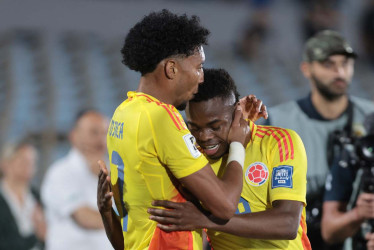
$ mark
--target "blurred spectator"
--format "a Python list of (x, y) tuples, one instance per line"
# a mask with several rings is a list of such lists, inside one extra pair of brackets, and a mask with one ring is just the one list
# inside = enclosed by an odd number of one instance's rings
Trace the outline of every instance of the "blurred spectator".
[(245, 60), (249, 62), (254, 61), (252, 60), (257, 60), (260, 56), (259, 52), (263, 50), (263, 47), (261, 46), (264, 42), (267, 31), (267, 27), (256, 23), (252, 25), (248, 25), (244, 31), (236, 46), (238, 56), (242, 57)]
[(337, 29), (340, 19), (340, 14), (337, 7), (339, 0), (311, 0), (307, 1), (303, 1), (306, 10), (303, 24), (304, 28), (304, 34), (305, 40), (313, 36), (320, 31), (327, 29)]
[(361, 28), (360, 26), (361, 32), (361, 36), (364, 50), (363, 57), (367, 59), (373, 66), (374, 64), (374, 0), (370, 0), (366, 5), (363, 12), (361, 20)]
[(1, 157), (1, 170), (2, 176), (0, 184), (0, 250), (19, 250), (34, 249), (32, 250), (42, 249), (46, 231), (46, 227), (42, 207), (37, 192), (31, 188), (30, 183), (34, 175), (36, 168), (37, 152), (33, 145), (26, 140), (14, 145), (9, 144), (5, 145)]
[(259, 58), (259, 51), (263, 50), (262, 44), (264, 43), (266, 35), (267, 35), (270, 23), (269, 16), (269, 9), (272, 4), (272, 0), (248, 0), (251, 9), (255, 9), (249, 13), (249, 19), (244, 26), (242, 34), (239, 38), (237, 43), (235, 47), (237, 55), (250, 62)]
[(74, 127), (70, 133), (69, 137), (72, 147), (69, 153), (64, 157), (53, 164), (48, 170), (42, 186), (42, 198), (45, 204), (48, 226), (46, 242), (46, 248), (50, 250), (75, 250), (97, 250), (112, 249), (111, 245), (106, 236), (100, 215), (97, 209), (96, 201), (97, 178), (99, 171), (97, 161), (106, 159), (106, 134), (108, 127), (108, 119), (101, 114), (92, 110), (86, 110), (78, 115)]
[(299, 134), (305, 146), (308, 160), (307, 185), (307, 212), (308, 236), (314, 249), (328, 249), (321, 236), (320, 225), (323, 196), (325, 180), (334, 159), (336, 159), (334, 140), (329, 140), (332, 136), (343, 132), (350, 136), (362, 132), (362, 124), (366, 115), (374, 110), (374, 104), (366, 100), (348, 95), (348, 90), (354, 71), (354, 60), (356, 55), (352, 48), (338, 32), (327, 30), (316, 34), (306, 42), (303, 58), (300, 68), (305, 77), (310, 81), (311, 93), (307, 96), (296, 101), (292, 101), (269, 109), (269, 123), (273, 125), (293, 129)]

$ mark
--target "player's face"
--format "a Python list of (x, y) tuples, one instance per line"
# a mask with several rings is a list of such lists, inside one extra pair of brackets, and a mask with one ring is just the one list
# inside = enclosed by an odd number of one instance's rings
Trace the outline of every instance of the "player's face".
[(320, 62), (313, 62), (309, 64), (310, 70), (310, 79), (314, 85), (317, 91), (328, 100), (333, 100), (342, 96), (346, 94), (353, 75), (354, 69), (354, 59), (347, 57), (343, 55), (331, 55), (326, 61)]
[(232, 98), (224, 100), (220, 97), (213, 98), (207, 101), (199, 102), (189, 102), (186, 109), (187, 121), (188, 126), (192, 134), (196, 139), (197, 142), (207, 156), (212, 159), (219, 159), (229, 150), (229, 146), (227, 139), (231, 124), (235, 107), (235, 98), (233, 94)]
[(205, 60), (205, 56), (204, 51), (202, 47), (196, 49), (195, 53), (189, 57), (178, 60), (177, 68), (179, 77), (177, 83), (178, 85), (176, 91), (177, 100), (175, 106), (180, 110), (184, 110), (188, 101), (191, 100), (198, 90), (198, 85), (202, 83), (204, 79), (203, 64)]

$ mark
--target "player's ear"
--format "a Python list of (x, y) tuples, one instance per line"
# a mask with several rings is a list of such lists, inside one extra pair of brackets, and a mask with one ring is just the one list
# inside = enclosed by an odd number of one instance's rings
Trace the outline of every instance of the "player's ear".
[(164, 70), (165, 74), (168, 79), (174, 79), (176, 75), (178, 70), (177, 71), (176, 65), (176, 61), (172, 59), (168, 59), (170, 60), (167, 60), (164, 66)]

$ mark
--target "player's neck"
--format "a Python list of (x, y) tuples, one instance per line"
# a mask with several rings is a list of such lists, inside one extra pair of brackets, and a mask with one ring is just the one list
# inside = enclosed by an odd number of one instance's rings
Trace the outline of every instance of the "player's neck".
[(148, 74), (146, 75), (141, 77), (137, 91), (140, 92), (144, 93), (153, 97), (164, 103), (174, 105), (173, 94), (168, 87), (167, 84), (164, 84), (163, 79), (159, 79), (156, 74)]
[(316, 91), (312, 92), (311, 98), (313, 105), (320, 115), (324, 118), (330, 120), (336, 119), (340, 117), (343, 112), (347, 109), (348, 103), (348, 96), (344, 95), (337, 99), (333, 100), (328, 100)]

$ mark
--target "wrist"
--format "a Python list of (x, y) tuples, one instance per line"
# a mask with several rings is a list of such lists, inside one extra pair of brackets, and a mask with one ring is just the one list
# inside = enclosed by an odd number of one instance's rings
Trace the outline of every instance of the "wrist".
[(227, 166), (230, 162), (234, 161), (238, 162), (243, 169), (245, 156), (245, 151), (244, 146), (239, 142), (235, 141), (230, 143), (229, 156), (228, 154)]
[(103, 216), (107, 216), (111, 215), (111, 212), (112, 214), (111, 208), (101, 208), (100, 210), (99, 208), (99, 213)]

